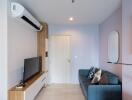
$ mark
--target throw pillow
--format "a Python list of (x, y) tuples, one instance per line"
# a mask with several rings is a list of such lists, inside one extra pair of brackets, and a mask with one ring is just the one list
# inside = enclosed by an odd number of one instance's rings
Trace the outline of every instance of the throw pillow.
[(102, 75), (102, 77), (99, 83), (99, 84), (103, 84), (106, 85), (104, 84), (111, 85), (117, 85), (119, 82), (119, 78), (113, 74), (109, 72), (105, 71), (104, 71)]
[(104, 73), (101, 78), (99, 82), (100, 85), (107, 85), (108, 83), (108, 79), (106, 74)]
[(91, 83), (98, 83), (99, 82), (101, 78), (102, 70), (100, 68), (94, 75), (93, 79), (92, 79)]
[(91, 67), (88, 74), (88, 79), (91, 79), (89, 80), (93, 79), (95, 72), (96, 71), (94, 67)]

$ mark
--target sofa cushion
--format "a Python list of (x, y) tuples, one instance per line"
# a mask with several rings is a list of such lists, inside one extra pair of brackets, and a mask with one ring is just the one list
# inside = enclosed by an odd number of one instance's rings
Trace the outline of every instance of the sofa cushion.
[(108, 80), (108, 84), (115, 85), (116, 85), (120, 82), (119, 81), (117, 77), (109, 77)]
[(79, 76), (82, 76), (87, 77), (89, 72), (89, 69), (79, 69)]
[(104, 71), (102, 75), (101, 80), (99, 83), (100, 84), (104, 84), (113, 85), (117, 85), (119, 82), (119, 78), (115, 75), (111, 73), (110, 72)]
[(83, 76), (80, 76), (80, 80), (83, 82), (87, 82), (88, 80), (88, 78)]

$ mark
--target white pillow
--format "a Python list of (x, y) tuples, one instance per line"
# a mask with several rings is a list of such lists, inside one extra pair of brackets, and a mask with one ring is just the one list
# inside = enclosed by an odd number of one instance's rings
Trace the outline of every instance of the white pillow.
[(98, 83), (99, 82), (101, 78), (102, 70), (100, 68), (94, 75), (94, 77), (91, 82), (92, 83)]

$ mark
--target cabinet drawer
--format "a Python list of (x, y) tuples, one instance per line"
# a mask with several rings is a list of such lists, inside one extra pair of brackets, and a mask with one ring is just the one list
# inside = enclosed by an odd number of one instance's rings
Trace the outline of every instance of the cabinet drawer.
[(43, 74), (41, 77), (34, 82), (35, 83), (31, 85), (25, 92), (25, 100), (33, 100), (35, 97), (39, 92), (43, 86), (44, 84), (44, 78), (45, 78)]

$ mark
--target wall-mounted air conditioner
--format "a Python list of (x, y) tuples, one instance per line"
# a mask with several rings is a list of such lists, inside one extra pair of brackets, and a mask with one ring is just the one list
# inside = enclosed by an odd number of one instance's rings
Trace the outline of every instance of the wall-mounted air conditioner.
[(12, 17), (20, 19), (24, 21), (33, 27), (33, 29), (35, 29), (37, 31), (41, 31), (43, 27), (40, 23), (40, 22), (35, 19), (22, 5), (18, 3), (14, 2), (12, 2), (11, 5), (11, 9)]

